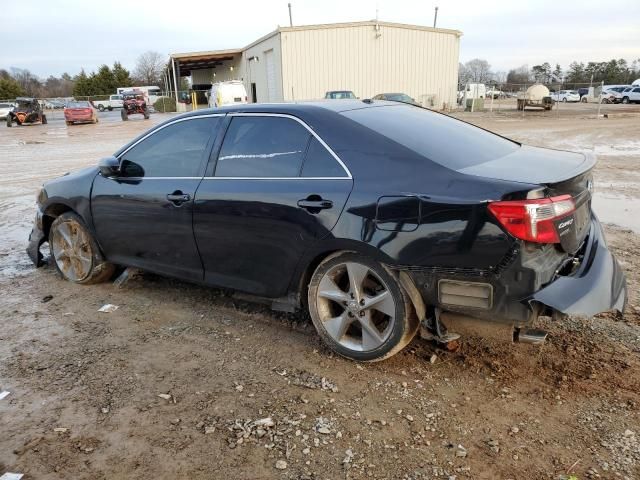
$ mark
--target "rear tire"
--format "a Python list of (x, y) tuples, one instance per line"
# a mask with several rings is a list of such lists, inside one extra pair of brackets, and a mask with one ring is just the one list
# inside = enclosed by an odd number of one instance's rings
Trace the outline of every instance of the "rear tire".
[(98, 106), (98, 110), (101, 112), (103, 112), (105, 109), (104, 105), (100, 104)]
[(622, 102), (620, 102), (624, 104), (628, 104), (630, 103), (629, 101), (629, 97), (623, 97)]
[(6, 120), (6, 124), (8, 128), (12, 127), (12, 120), (10, 116), (11, 115), (8, 115)]
[(112, 111), (113, 109), (114, 108), (110, 106), (108, 107), (107, 108), (108, 111)]
[(46, 117), (47, 116), (43, 114), (41, 119), (41, 123), (43, 124), (47, 124), (48, 122)]
[(51, 226), (49, 234), (50, 256), (54, 265), (61, 277), (69, 281), (80, 284), (93, 284), (106, 281), (112, 276), (115, 270), (115, 266), (105, 260), (100, 251), (96, 242), (81, 218), (73, 212), (66, 212), (55, 219)]
[(145, 119), (149, 119), (150, 117), (149, 111), (147, 107), (145, 107), (143, 111), (144, 120)]
[(414, 337), (419, 327), (419, 322), (409, 298), (401, 286), (394, 272), (388, 270), (377, 262), (361, 254), (345, 252), (328, 257), (316, 269), (311, 279), (308, 290), (308, 302), (310, 314), (315, 327), (323, 341), (333, 350), (344, 357), (359, 361), (379, 361), (390, 357), (402, 350)]
[(65, 122), (67, 126), (69, 126), (73, 125), (73, 122), (71, 121), (67, 121)]
[(121, 117), (123, 121), (127, 121), (128, 119), (128, 113), (127, 115), (126, 109), (123, 108), (121, 111)]

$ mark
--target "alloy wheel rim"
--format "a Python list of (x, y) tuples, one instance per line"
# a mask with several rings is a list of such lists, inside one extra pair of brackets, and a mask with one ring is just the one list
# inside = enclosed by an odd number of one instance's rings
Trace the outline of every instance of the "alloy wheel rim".
[(393, 296), (385, 282), (371, 268), (356, 262), (345, 262), (332, 267), (320, 280), (316, 296), (316, 304), (322, 326), (332, 339), (344, 347), (354, 351), (368, 352), (379, 348), (390, 336), (396, 320), (396, 306)]
[(88, 277), (90, 273), (92, 265), (92, 254), (88, 237), (82, 228), (75, 222), (61, 222), (53, 232), (52, 241), (52, 248), (54, 259), (58, 267), (65, 277), (73, 281), (81, 281)]

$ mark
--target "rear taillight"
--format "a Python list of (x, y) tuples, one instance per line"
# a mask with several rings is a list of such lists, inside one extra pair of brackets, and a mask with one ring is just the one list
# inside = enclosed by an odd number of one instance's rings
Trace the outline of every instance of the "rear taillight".
[(541, 243), (561, 243), (555, 224), (556, 221), (571, 214), (575, 211), (575, 204), (570, 194), (555, 197), (531, 200), (490, 202), (488, 206), (489, 210), (509, 233), (515, 237), (527, 241)]

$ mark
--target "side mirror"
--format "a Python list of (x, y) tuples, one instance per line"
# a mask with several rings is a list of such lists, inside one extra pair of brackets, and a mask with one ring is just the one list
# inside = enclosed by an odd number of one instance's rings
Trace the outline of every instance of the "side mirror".
[(100, 160), (98, 165), (99, 171), (101, 175), (107, 178), (116, 176), (120, 171), (120, 163), (118, 159), (114, 156), (110, 156)]

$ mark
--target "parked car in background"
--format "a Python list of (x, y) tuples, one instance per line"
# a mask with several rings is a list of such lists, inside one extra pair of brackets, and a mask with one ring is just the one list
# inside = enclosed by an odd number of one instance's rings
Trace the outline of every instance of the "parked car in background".
[(630, 103), (640, 103), (640, 86), (632, 86), (634, 87), (629, 87), (623, 90), (621, 94), (621, 103), (627, 104)]
[(589, 93), (589, 88), (585, 87), (581, 88), (580, 88), (577, 90), (580, 97), (581, 102), (582, 100), (582, 98)]
[(606, 84), (603, 88), (603, 95), (607, 100), (608, 103), (621, 103), (623, 97), (622, 92), (631, 85), (612, 85), (606, 86)]
[(341, 90), (339, 91), (327, 91), (324, 98), (327, 99), (354, 99), (358, 98), (355, 95), (352, 91)]
[(420, 104), (416, 102), (413, 98), (406, 94), (402, 93), (384, 93), (376, 95), (371, 99), (376, 100), (383, 100), (392, 101), (410, 104), (420, 106)]
[(551, 93), (551, 97), (554, 102), (579, 102), (581, 97), (577, 90), (559, 90), (561, 91)]
[(486, 91), (486, 98), (493, 98), (494, 100), (505, 96), (503, 92), (498, 89), (493, 88)]
[(540, 315), (592, 315), (606, 310), (624, 310), (627, 296), (624, 272), (607, 246), (602, 227), (591, 209), (595, 155), (526, 146), (448, 116), (397, 102), (342, 101), (336, 102), (240, 105), (186, 113), (156, 126), (93, 167), (46, 182), (37, 197), (37, 212), (27, 252), (37, 266), (44, 264), (40, 246), (48, 240), (51, 262), (63, 278), (82, 285), (108, 280), (118, 264), (272, 299), (274, 309), (307, 308), (320, 337), (338, 354), (361, 361), (377, 361), (394, 355), (412, 340), (421, 325), (440, 341), (452, 338), (456, 314), (476, 322), (500, 322), (513, 329), (514, 341), (544, 341), (545, 333), (530, 329)]
[(220, 82), (212, 84), (211, 90), (208, 93), (208, 103), (209, 107), (221, 107), (226, 105), (239, 104), (248, 104), (248, 96), (243, 82), (238, 80), (230, 81)]
[(14, 105), (10, 103), (0, 103), (0, 119), (5, 120), (7, 117), (10, 111), (14, 109)]
[(97, 113), (89, 101), (72, 101), (67, 103), (64, 109), (64, 114), (66, 125), (72, 125), (76, 123), (98, 123)]
[(59, 100), (45, 100), (44, 103), (43, 107), (46, 109), (62, 109), (65, 107), (65, 103)]
[(122, 108), (123, 104), (123, 99), (121, 94), (114, 95), (110, 95), (108, 99), (98, 100), (93, 100), (92, 102), (94, 107), (101, 111), (101, 112), (105, 110), (111, 111), (115, 108)]

